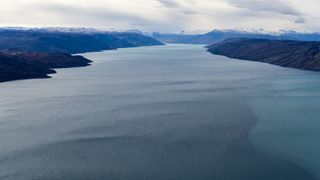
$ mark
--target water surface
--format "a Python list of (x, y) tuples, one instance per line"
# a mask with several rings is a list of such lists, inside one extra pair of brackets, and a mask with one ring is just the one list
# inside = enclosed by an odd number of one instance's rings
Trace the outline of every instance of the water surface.
[(8, 82), (0, 84), (0, 179), (7, 180), (79, 180), (84, 179), (145, 180), (199, 180), (227, 180), (316, 179), (315, 175), (320, 172), (319, 141), (319, 106), (320, 74), (312, 72), (283, 68), (267, 64), (236, 60), (210, 54), (205, 51), (204, 46), (196, 45), (170, 45), (166, 46), (134, 48), (83, 54), (94, 62), (92, 66), (82, 68), (60, 69), (52, 79), (40, 79)]

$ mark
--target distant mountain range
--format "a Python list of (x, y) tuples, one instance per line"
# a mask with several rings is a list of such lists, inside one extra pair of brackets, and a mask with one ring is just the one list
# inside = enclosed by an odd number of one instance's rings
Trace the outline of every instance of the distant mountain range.
[(162, 42), (167, 43), (174, 43), (197, 44), (211, 44), (223, 41), (223, 40), (231, 38), (254, 38), (258, 39), (281, 40), (286, 40), (309, 41), (320, 41), (320, 33), (306, 33), (291, 31), (282, 31), (275, 33), (269, 33), (261, 31), (248, 32), (244, 31), (230, 30), (215, 30), (205, 34), (166, 34), (154, 33), (150, 35), (152, 37)]
[(27, 51), (57, 53), (71, 53), (69, 54), (115, 49), (120, 48), (144, 46), (163, 45), (162, 43), (150, 37), (138, 33), (124, 32), (105, 32), (92, 29), (80, 28), (51, 28), (41, 29), (35, 28), (31, 29), (21, 28), (0, 28), (0, 51), (7, 50)]
[(228, 39), (222, 42), (218, 43), (208, 46), (208, 51), (214, 54), (226, 56), (230, 58), (242, 59), (247, 60), (255, 61), (264, 62), (281, 66), (301, 69), (308, 70), (320, 71), (320, 42), (310, 41), (311, 42), (303, 41), (279, 40), (253, 39), (242, 38), (236, 38), (232, 39)]

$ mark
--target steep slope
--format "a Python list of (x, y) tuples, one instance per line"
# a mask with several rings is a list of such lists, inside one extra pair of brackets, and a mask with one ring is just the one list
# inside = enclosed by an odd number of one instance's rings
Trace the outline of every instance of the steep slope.
[(320, 71), (320, 42), (305, 42), (301, 41), (275, 40), (252, 39), (240, 38), (234, 39), (229, 39), (219, 43), (208, 46), (208, 51), (214, 54), (227, 56), (227, 57), (247, 60), (264, 62), (281, 66), (309, 70)]

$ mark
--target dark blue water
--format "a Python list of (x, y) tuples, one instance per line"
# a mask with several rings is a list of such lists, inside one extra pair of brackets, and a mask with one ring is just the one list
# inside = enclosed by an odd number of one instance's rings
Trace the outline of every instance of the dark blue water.
[(80, 180), (84, 179), (137, 180), (213, 180), (271, 180), (316, 179), (320, 168), (319, 143), (320, 77), (318, 73), (283, 68), (266, 64), (235, 60), (209, 54), (205, 50), (203, 46), (193, 45), (171, 45), (160, 47), (146, 47), (84, 54), (94, 62), (92, 66), (83, 68), (60, 69), (52, 79), (16, 81), (0, 84), (0, 180)]

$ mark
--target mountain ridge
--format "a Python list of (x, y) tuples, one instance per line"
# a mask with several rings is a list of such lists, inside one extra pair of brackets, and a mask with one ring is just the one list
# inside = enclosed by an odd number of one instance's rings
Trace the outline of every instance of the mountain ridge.
[(144, 46), (162, 45), (164, 44), (150, 37), (141, 34), (128, 32), (113, 32), (93, 31), (95, 30), (87, 31), (82, 31), (82, 29), (75, 30), (71, 31), (62, 31), (58, 30), (56, 31), (44, 29), (14, 29), (0, 28), (0, 51), (10, 50), (25, 51), (29, 51), (53, 53), (67, 53), (71, 54), (89, 52), (122, 48)]

